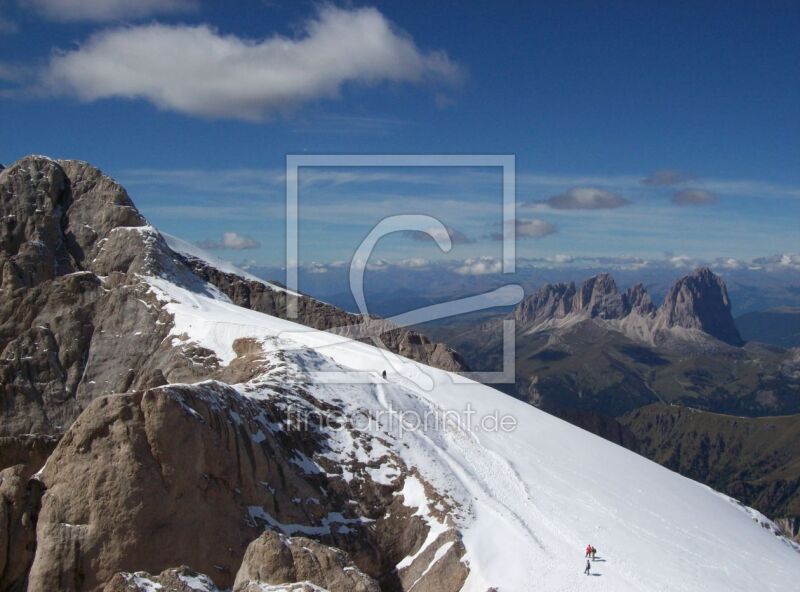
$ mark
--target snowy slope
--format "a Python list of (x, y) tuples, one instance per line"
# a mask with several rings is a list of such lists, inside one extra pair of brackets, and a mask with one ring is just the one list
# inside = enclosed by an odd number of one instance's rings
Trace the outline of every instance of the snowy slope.
[[(542, 590), (553, 591), (782, 591), (795, 589), (800, 578), (800, 555), (795, 547), (769, 530), (767, 520), (708, 488), (486, 386), (389, 354), (376, 348), (245, 309), (186, 290), (158, 277), (148, 279), (175, 318), (174, 334), (210, 348), (226, 364), (234, 358), (233, 341), (244, 336), (260, 339), (266, 349), (277, 349), (309, 379), (316, 397), (343, 400), (354, 410), (463, 410), (470, 403), (477, 419), (497, 413), (514, 416), (519, 426), (510, 433), (468, 430), (453, 420), (435, 428), (390, 438), (397, 454), (458, 506), (455, 519), (463, 535), (470, 572), (463, 590), (483, 592), (493, 585), (502, 591)], [(426, 516), (424, 488), (407, 478), (403, 492), (406, 504), (420, 507), (419, 514)], [(589, 542), (600, 550), (591, 577), (583, 575), (583, 550)], [(389, 469), (375, 475), (376, 480), (394, 478)], [(345, 375), (325, 373), (337, 369), (346, 371)], [(430, 520), (433, 536), (437, 528), (435, 520)]]

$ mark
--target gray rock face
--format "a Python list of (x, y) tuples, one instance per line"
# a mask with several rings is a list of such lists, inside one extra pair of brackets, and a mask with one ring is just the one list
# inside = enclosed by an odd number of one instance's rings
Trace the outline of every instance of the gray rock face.
[(534, 294), (525, 298), (515, 309), (512, 316), (526, 331), (533, 332), (566, 326), (588, 319), (609, 321), (608, 327), (622, 332), (636, 340), (665, 343), (671, 340), (681, 340), (685, 336), (672, 329), (685, 329), (697, 331), (691, 337), (696, 341), (702, 334), (730, 345), (739, 346), (743, 344), (732, 318), (725, 282), (704, 267), (677, 281), (669, 291), (663, 304), (656, 309), (644, 286), (638, 283), (620, 294), (611, 275), (601, 274), (587, 280), (576, 290), (574, 284), (545, 285)]
[(631, 313), (638, 314), (642, 316), (650, 316), (655, 313), (656, 308), (652, 301), (643, 284), (639, 283), (627, 289), (623, 295), (624, 308), (626, 315)]
[(730, 302), (724, 282), (706, 267), (695, 270), (691, 275), (683, 277), (670, 288), (664, 302), (657, 312), (655, 325), (657, 329), (677, 327), (700, 330), (730, 345), (739, 346), (744, 343), (732, 318)]
[(92, 398), (112, 392), (121, 392), (151, 382), (155, 363), (162, 364), (172, 357), (153, 358), (170, 328), (170, 316), (162, 312), (138, 274), (161, 273), (169, 251), (156, 232), (145, 226), (146, 221), (136, 210), (124, 189), (90, 165), (75, 161), (56, 162), (42, 157), (26, 157), (0, 173), (0, 269), (0, 294), (0, 386), (5, 421), (0, 426), (0, 436), (27, 433), (62, 433)]
[(574, 283), (560, 283), (556, 284), (547, 284), (538, 290), (534, 294), (523, 299), (515, 309), (513, 313), (513, 318), (523, 325), (528, 326), (538, 325), (549, 320), (564, 318), (572, 312), (576, 292)]
[(43, 488), (39, 482), (30, 479), (33, 469), (28, 465), (19, 464), (0, 471), (0, 537), (0, 590), (16, 592), (26, 590), (28, 571), (33, 560), (36, 544), (36, 521), (41, 499)]

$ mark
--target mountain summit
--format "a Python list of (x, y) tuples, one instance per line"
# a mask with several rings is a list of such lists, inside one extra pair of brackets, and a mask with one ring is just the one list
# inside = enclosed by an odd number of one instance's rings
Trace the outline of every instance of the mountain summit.
[(669, 328), (678, 327), (700, 330), (719, 340), (738, 347), (744, 343), (734, 322), (731, 312), (731, 307), (725, 283), (708, 268), (697, 268), (693, 273), (678, 280), (669, 290), (656, 316), (656, 328)]
[(612, 277), (605, 273), (586, 279), (577, 289), (574, 283), (547, 284), (523, 300), (511, 315), (528, 334), (569, 327), (585, 320), (595, 320), (636, 340), (662, 344), (669, 341), (684, 341), (701, 342), (715, 340), (738, 347), (744, 343), (734, 323), (725, 283), (708, 268), (700, 268), (679, 280), (670, 288), (663, 304), (657, 308), (653, 305), (644, 285), (638, 284), (621, 293)]

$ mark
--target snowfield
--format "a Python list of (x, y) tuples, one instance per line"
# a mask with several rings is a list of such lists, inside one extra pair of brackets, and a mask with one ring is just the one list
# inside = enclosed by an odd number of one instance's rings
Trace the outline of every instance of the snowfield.
[[(386, 433), (395, 453), (456, 506), (453, 516), (463, 536), (470, 572), (462, 590), (480, 592), (496, 586), (500, 591), (591, 591), (783, 592), (797, 588), (800, 577), (800, 555), (797, 547), (771, 530), (775, 526), (759, 514), (702, 485), (484, 385), (392, 355), (374, 347), (235, 306), (229, 302), (198, 294), (159, 277), (147, 279), (175, 318), (174, 339), (188, 339), (214, 351), (225, 365), (234, 359), (233, 341), (244, 336), (261, 340), (266, 350), (279, 350), (310, 381), (315, 397), (340, 400), (351, 410), (463, 411), (470, 403), (476, 420), (496, 414), (514, 417), (518, 425), (513, 431), (468, 429), (456, 422), (402, 435)], [(419, 480), (407, 478), (403, 488), (404, 504), (414, 506), (431, 527), (428, 545), (444, 527), (428, 512), (426, 492)], [(584, 549), (590, 543), (599, 550), (590, 576), (584, 575)], [(375, 480), (391, 481), (398, 475), (390, 466), (375, 473)]]

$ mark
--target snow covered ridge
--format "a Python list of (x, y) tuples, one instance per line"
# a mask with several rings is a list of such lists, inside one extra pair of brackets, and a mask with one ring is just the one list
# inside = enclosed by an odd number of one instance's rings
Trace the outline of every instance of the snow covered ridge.
[(251, 274), (227, 261), (221, 259), (212, 255), (200, 247), (177, 237), (162, 232), (161, 234), (170, 248), (177, 253), (198, 259), (223, 272), (232, 274), (251, 281), (257, 282), (266, 286), (273, 290), (298, 295), (297, 293), (287, 289), (282, 286), (268, 282)]
[[(182, 288), (162, 279), (148, 279), (175, 320), (173, 339), (212, 350), (224, 367), (238, 360), (234, 342), (250, 338), (260, 343), (265, 355), (282, 359), (292, 378), (316, 399), (336, 405), (345, 412), (399, 410), (462, 409), (468, 401), (480, 416), (496, 412), (515, 417), (518, 427), (510, 432), (466, 430), (455, 421), (409, 433), (399, 440), (377, 421), (372, 438), (385, 446), (386, 459), (395, 457), (421, 480), (405, 475), (401, 498), (429, 523), (429, 538), (416, 553), (425, 553), (425, 544), (435, 547), (428, 568), (447, 550), (437, 530), (449, 520), (459, 532), (465, 549), (462, 561), (470, 570), (461, 590), (483, 592), (492, 587), (504, 590), (734, 591), (793, 589), (800, 576), (800, 557), (795, 546), (754, 520), (753, 513), (699, 484), (488, 387), (406, 359), (399, 369), (374, 347), (235, 306), (229, 302)], [(327, 459), (351, 459), (360, 452), (344, 431)], [(583, 575), (582, 550), (588, 542), (596, 546), (602, 559), (593, 565), (594, 578)], [(391, 482), (399, 476), (394, 463), (388, 461), (371, 472), (373, 480)], [(235, 388), (246, 397), (266, 396), (260, 386), (267, 375)], [(338, 383), (313, 381), (315, 371), (338, 371), (344, 379)], [(298, 463), (311, 470), (326, 459), (298, 457)], [(415, 372), (431, 378), (431, 390), (416, 387)], [(252, 519), (262, 518), (267, 526), (292, 530), (293, 526), (272, 524), (256, 510)], [(397, 565), (399, 570), (414, 559), (415, 553)]]

